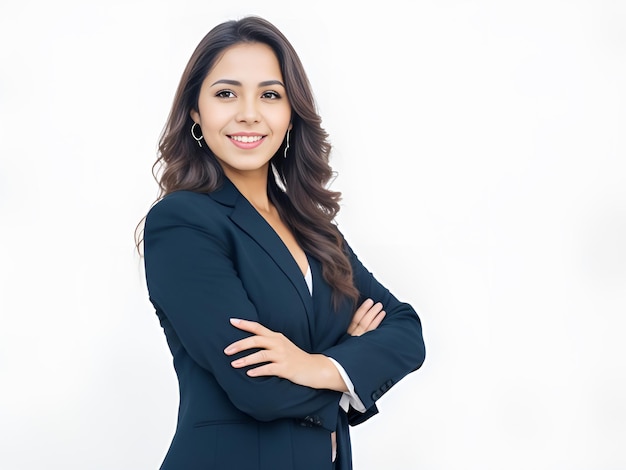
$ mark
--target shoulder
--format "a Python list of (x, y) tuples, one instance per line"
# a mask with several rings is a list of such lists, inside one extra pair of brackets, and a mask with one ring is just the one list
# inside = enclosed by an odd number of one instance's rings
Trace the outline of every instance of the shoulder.
[(225, 215), (219, 204), (212, 199), (208, 193), (201, 193), (190, 191), (175, 191), (165, 196), (152, 206), (146, 217), (146, 231), (156, 226), (167, 225), (205, 225), (208, 223), (212, 224), (221, 219), (225, 218)]
[(210, 201), (209, 193), (201, 193), (190, 191), (176, 191), (166, 195), (155, 204), (151, 209), (149, 213), (158, 213), (162, 211), (176, 210), (188, 207), (190, 208), (205, 204)]

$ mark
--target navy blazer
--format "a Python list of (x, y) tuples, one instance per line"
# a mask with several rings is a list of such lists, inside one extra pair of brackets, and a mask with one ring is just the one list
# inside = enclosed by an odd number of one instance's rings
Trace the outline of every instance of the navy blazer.
[[(235, 469), (240, 470), (311, 470), (332, 469), (330, 432), (337, 431), (338, 449), (336, 469), (352, 469), (348, 424), (358, 424), (377, 412), (375, 402), (395, 383), (422, 364), (425, 354), (420, 321), (412, 306), (400, 302), (367, 271), (346, 244), (361, 302), (368, 298), (382, 302), (387, 314), (381, 325), (375, 330), (358, 337), (345, 334), (355, 308), (346, 300), (337, 310), (332, 306), (331, 287), (322, 279), (320, 262), (307, 253), (313, 280), (313, 296), (309, 291), (298, 265), (278, 235), (226, 177), (221, 188), (209, 194), (184, 191), (171, 193), (153, 206), (146, 219), (144, 235), (145, 266), (148, 291), (169, 345), (179, 382), (180, 402), (176, 432), (161, 468), (165, 470)], [(228, 321), (232, 317), (256, 321), (273, 330), (281, 332), (303, 350), (332, 357), (344, 367), (367, 411), (364, 415), (351, 409), (347, 415), (338, 405), (343, 393), (304, 387), (278, 377), (248, 377), (243, 369), (234, 369), (230, 364), (234, 357), (225, 356), (224, 347), (250, 334), (233, 327)]]

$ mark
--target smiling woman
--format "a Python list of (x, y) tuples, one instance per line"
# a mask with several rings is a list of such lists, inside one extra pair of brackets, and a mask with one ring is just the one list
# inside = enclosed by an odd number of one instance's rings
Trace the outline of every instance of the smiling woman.
[(262, 43), (243, 43), (228, 48), (216, 63), (203, 81), (198, 101), (198, 109), (191, 112), (192, 119), (200, 125), (204, 139), (221, 165), (226, 176), (237, 185), (237, 181), (250, 179), (251, 172), (258, 172), (262, 179), (266, 179), (269, 162), (283, 142), (284, 137), (291, 126), (291, 108), (286, 92), (278, 59), (270, 47)]
[(420, 321), (412, 306), (399, 301), (364, 268), (334, 224), (340, 194), (325, 187), (333, 173), (328, 163), (330, 149), (304, 69), (289, 42), (273, 25), (260, 18), (250, 17), (216, 26), (199, 44), (185, 68), (159, 148), (161, 196), (146, 217), (144, 235), (146, 277), (150, 297), (166, 336), (180, 384), (180, 411), (175, 435), (161, 469), (311, 470), (352, 468), (349, 424), (358, 425), (377, 413), (376, 401), (404, 376), (420, 367), (425, 355)]

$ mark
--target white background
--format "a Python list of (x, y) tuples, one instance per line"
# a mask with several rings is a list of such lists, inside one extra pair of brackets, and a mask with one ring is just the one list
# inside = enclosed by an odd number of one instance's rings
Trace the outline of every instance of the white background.
[(164, 337), (147, 297), (140, 259), (134, 251), (133, 230), (158, 193), (150, 172), (160, 134), (181, 72), (197, 42), (217, 23), (251, 13), (265, 16), (287, 35), (301, 55), (334, 147), (332, 163), (339, 174), (332, 187), (345, 193), (340, 226), (363, 261), (398, 297), (413, 304), (421, 313), (428, 353), (425, 365), (379, 400), (380, 415), (353, 431), (355, 469), (494, 470), (614, 470), (626, 468), (626, 378), (624, 332), (626, 325), (626, 5), (619, 1), (386, 1), (367, 6), (368, 2), (222, 1), (1, 1), (0, 21), (0, 469), (157, 469), (175, 428), (177, 385)]

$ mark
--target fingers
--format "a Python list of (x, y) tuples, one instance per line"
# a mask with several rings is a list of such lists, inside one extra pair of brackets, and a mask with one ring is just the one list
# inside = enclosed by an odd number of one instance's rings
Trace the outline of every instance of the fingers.
[(243, 339), (231, 344), (224, 350), (225, 354), (230, 356), (242, 351), (253, 349), (260, 349), (260, 350), (246, 356), (237, 359), (231, 362), (232, 367), (238, 369), (258, 364), (263, 364), (262, 366), (251, 369), (246, 372), (250, 377), (277, 375), (276, 366), (273, 362), (273, 358), (276, 354), (272, 347), (276, 347), (271, 338), (259, 336), (252, 336)]
[(374, 303), (372, 299), (366, 299), (359, 307), (354, 314), (351, 322), (347, 330), (347, 334), (353, 335), (357, 328), (358, 328), (361, 321), (365, 315), (369, 310), (369, 309), (373, 307)]
[(230, 356), (242, 351), (253, 349), (268, 349), (276, 347), (276, 343), (272, 337), (255, 335), (255, 336), (246, 337), (231, 344), (224, 349), (224, 353)]
[(373, 299), (366, 299), (356, 311), (353, 316), (351, 324), (358, 325), (367, 312), (373, 307), (374, 303)]
[(371, 328), (373, 322), (379, 315), (379, 314), (384, 312), (383, 308), (382, 303), (379, 302), (372, 306), (366, 313), (360, 321), (360, 325), (368, 331), (375, 329), (375, 327)]
[(282, 333), (272, 331), (257, 322), (231, 318), (231, 324), (239, 329), (252, 333), (253, 335), (237, 341), (231, 344), (224, 349), (224, 353), (229, 356), (252, 349), (256, 349), (256, 351), (232, 361), (231, 366), (236, 369), (239, 369), (256, 365), (261, 364), (260, 366), (252, 368), (246, 371), (247, 375), (252, 377), (267, 376), (283, 376), (280, 372), (284, 370), (284, 358), (290, 355), (288, 346), (289, 342)]
[(367, 299), (357, 310), (354, 315), (351, 323), (347, 331), (351, 336), (359, 336), (365, 333), (376, 329), (382, 322), (386, 314), (381, 303), (379, 302), (375, 304), (372, 299)]
[(242, 339), (231, 344), (224, 349), (225, 354), (230, 355), (246, 350), (256, 348), (267, 348), (271, 343), (271, 339), (278, 334), (256, 322), (245, 320), (231, 318), (230, 321), (232, 325), (239, 329), (252, 333), (254, 335)]
[(272, 331), (264, 327), (264, 326), (257, 322), (235, 318), (230, 318), (230, 323), (235, 327), (241, 330), (249, 332), (257, 335), (264, 334), (271, 332)]
[(272, 355), (270, 351), (262, 350), (238, 359), (231, 362), (232, 368), (239, 369), (257, 364), (263, 364), (261, 366), (251, 369), (246, 372), (248, 376), (254, 377), (263, 376), (274, 376), (278, 375), (278, 365), (272, 362)]
[(386, 314), (385, 310), (381, 310), (372, 320), (369, 325), (365, 332), (374, 330), (380, 325), (384, 318)]
[(269, 376), (280, 376), (276, 369), (276, 365), (272, 363), (269, 363), (262, 366), (252, 369), (248, 370), (246, 373), (247, 375), (252, 377)]
[(230, 363), (235, 368), (241, 368), (252, 365), (257, 364), (264, 363), (272, 361), (271, 357), (271, 353), (267, 350), (261, 350), (241, 358), (235, 360)]

